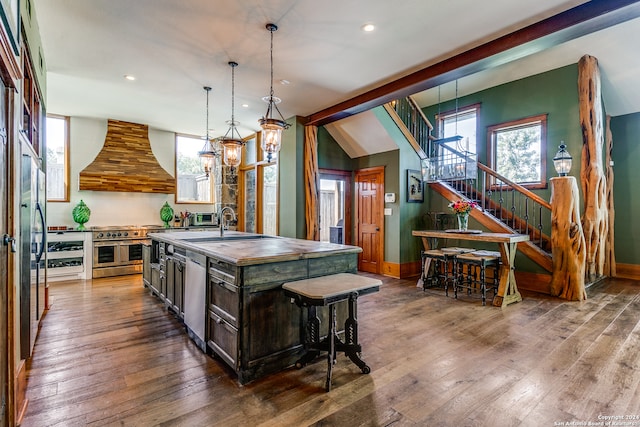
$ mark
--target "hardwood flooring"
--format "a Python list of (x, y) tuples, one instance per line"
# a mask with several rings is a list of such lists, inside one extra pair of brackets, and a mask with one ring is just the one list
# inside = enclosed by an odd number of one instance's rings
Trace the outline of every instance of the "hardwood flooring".
[(140, 275), (50, 284), (51, 307), (44, 318), (28, 373), (28, 407), (22, 426), (309, 426), (551, 426), (607, 422), (603, 417), (621, 416), (620, 425), (640, 425), (640, 398), (640, 282), (618, 279), (605, 281), (590, 290), (585, 302), (569, 302), (526, 292), (523, 301), (503, 309), (481, 304), (479, 299), (466, 296), (458, 300), (445, 296), (441, 290), (420, 290), (413, 281), (384, 278), (380, 292), (359, 299), (359, 329), (364, 359), (373, 371), (367, 376), (341, 354), (333, 373), (333, 390), (324, 392), (325, 358), (298, 370), (292, 368), (241, 387), (223, 363), (201, 353), (187, 337), (180, 323), (143, 287)]

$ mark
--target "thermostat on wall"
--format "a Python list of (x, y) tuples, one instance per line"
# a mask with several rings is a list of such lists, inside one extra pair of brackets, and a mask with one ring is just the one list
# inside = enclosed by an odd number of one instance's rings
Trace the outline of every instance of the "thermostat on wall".
[(385, 203), (395, 203), (396, 199), (396, 194), (394, 193), (385, 193)]

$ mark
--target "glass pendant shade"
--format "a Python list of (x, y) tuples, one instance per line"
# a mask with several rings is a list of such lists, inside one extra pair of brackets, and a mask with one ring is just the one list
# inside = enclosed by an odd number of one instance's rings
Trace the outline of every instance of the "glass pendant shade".
[(271, 161), (275, 152), (276, 156), (281, 147), (281, 141), (282, 131), (285, 127), (286, 123), (280, 120), (274, 119), (263, 119), (259, 121), (262, 128), (261, 147), (263, 151), (267, 154), (267, 162)]
[(208, 140), (204, 145), (203, 149), (197, 153), (200, 157), (201, 165), (207, 177), (208, 177), (215, 166), (215, 159), (219, 155), (217, 150), (215, 150), (214, 141)]
[(224, 148), (223, 149), (224, 154), (223, 159), (225, 164), (231, 167), (238, 167), (241, 163), (241, 159), (243, 142), (241, 140), (229, 139), (223, 140), (220, 141)]
[(559, 149), (553, 159), (555, 169), (559, 176), (567, 176), (571, 169), (572, 165), (572, 158), (570, 154), (566, 150), (566, 146), (563, 142), (559, 147)]

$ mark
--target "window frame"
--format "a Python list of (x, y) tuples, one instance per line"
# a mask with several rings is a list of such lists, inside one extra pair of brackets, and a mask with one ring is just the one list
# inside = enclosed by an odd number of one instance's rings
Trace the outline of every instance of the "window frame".
[(438, 135), (436, 135), (436, 139), (444, 138), (444, 124), (445, 120), (451, 117), (459, 116), (467, 113), (471, 111), (475, 111), (475, 146), (473, 151), (470, 151), (477, 155), (478, 149), (478, 143), (479, 127), (481, 108), (481, 103), (473, 103), (459, 108), (436, 113), (435, 118)]
[[(174, 178), (176, 183), (176, 187), (174, 197), (174, 204), (199, 204), (210, 205), (216, 203), (216, 196), (215, 187), (216, 183), (217, 165), (209, 176), (209, 201), (189, 200), (185, 200), (179, 199), (179, 186), (178, 163), (178, 138), (188, 138), (200, 141), (203, 146), (205, 141), (199, 136), (180, 133), (175, 133), (174, 142)], [(220, 158), (215, 161), (219, 164)]]
[[(244, 143), (243, 148), (242, 162), (238, 169), (238, 207), (237, 211), (238, 221), (238, 231), (245, 231), (246, 207), (245, 192), (247, 184), (246, 181), (246, 172), (254, 169), (255, 185), (256, 192), (255, 197), (255, 233), (263, 233), (264, 205), (263, 207), (264, 195), (264, 168), (275, 164), (277, 166), (276, 201), (276, 235), (279, 235), (279, 217), (280, 203), (279, 180), (280, 176), (279, 155), (275, 157), (275, 159), (268, 163), (264, 154), (261, 148), (261, 142), (262, 132), (257, 132), (242, 139)], [(248, 156), (247, 155), (248, 144), (245, 143), (251, 139), (255, 139), (255, 157), (256, 161), (253, 163), (247, 163)]]
[[(501, 131), (506, 131), (519, 128), (529, 127), (539, 123), (540, 127), (540, 180), (536, 182), (514, 183), (522, 187), (529, 189), (546, 189), (548, 185), (547, 180), (547, 145), (548, 113), (544, 113), (492, 125), (487, 127), (487, 165), (492, 169), (497, 172), (496, 167), (497, 162), (496, 135)], [(498, 185), (494, 177), (490, 183), (492, 189)], [(508, 186), (510, 184), (504, 183)]]
[[(62, 202), (67, 204), (70, 200), (70, 145), (70, 117), (68, 116), (53, 114), (47, 114), (45, 118), (45, 147), (48, 148), (48, 144), (46, 140), (46, 135), (48, 131), (48, 127), (46, 125), (46, 121), (50, 118), (64, 121), (64, 133), (65, 131), (63, 146), (64, 154), (63, 152), (64, 166), (63, 176), (64, 182), (64, 196), (61, 198), (50, 198), (47, 194), (47, 202), (56, 203)], [(48, 168), (50, 162), (46, 161), (46, 167)], [(47, 180), (47, 185), (49, 184), (49, 180)], [(46, 148), (45, 150), (45, 157), (46, 155)]]

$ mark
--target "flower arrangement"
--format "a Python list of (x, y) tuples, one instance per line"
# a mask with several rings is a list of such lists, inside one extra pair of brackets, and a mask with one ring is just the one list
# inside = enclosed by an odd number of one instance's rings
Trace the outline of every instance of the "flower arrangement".
[(457, 214), (469, 214), (473, 208), (477, 207), (478, 203), (474, 201), (460, 200), (456, 200), (458, 201), (451, 202), (448, 206), (451, 210)]

